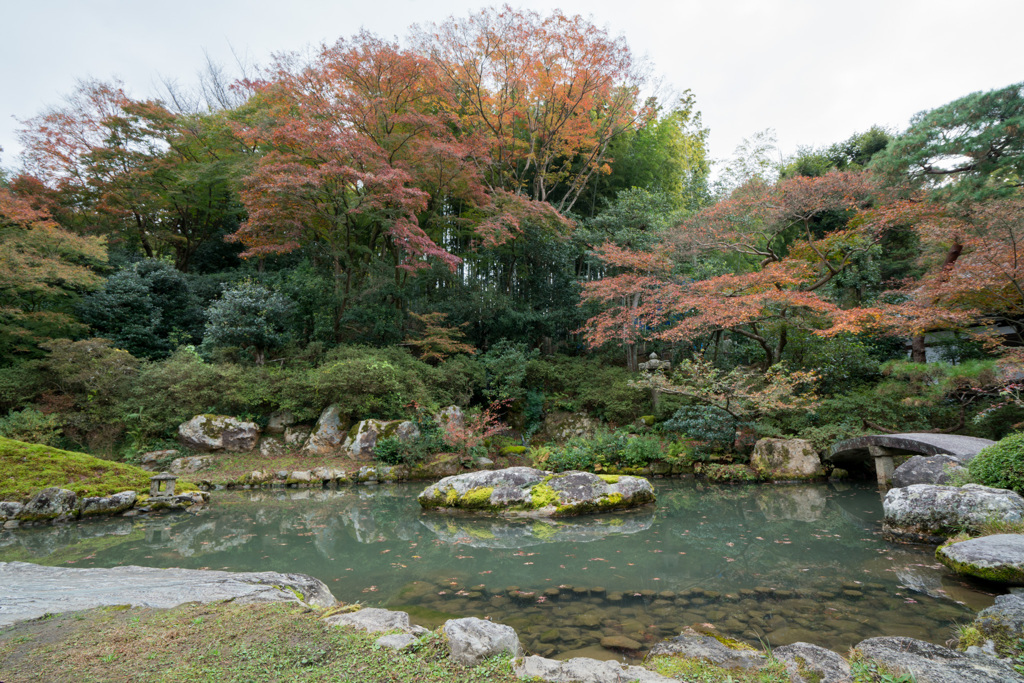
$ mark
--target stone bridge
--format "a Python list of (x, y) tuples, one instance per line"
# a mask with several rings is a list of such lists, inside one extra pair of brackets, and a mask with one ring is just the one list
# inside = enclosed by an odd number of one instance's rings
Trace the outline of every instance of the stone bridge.
[(995, 443), (986, 439), (957, 435), (926, 433), (891, 434), (868, 435), (842, 441), (832, 447), (829, 458), (835, 466), (841, 466), (845, 463), (863, 461), (873, 457), (879, 484), (886, 484), (891, 481), (894, 465), (893, 456), (898, 455), (915, 454), (928, 456), (935, 455), (948, 455), (965, 464), (982, 449)]

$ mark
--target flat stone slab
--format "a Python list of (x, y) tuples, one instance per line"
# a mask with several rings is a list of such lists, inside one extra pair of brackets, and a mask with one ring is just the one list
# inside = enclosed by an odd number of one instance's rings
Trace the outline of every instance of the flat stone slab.
[(167, 608), (190, 602), (214, 602), (231, 599), (244, 602), (295, 602), (300, 601), (320, 607), (332, 607), (336, 602), (328, 587), (316, 578), (304, 574), (269, 572), (240, 573), (208, 570), (164, 569), (134, 566), (121, 566), (107, 569), (52, 567), (20, 562), (0, 562), (0, 626), (53, 613), (61, 613), (114, 605), (126, 605)]
[(936, 553), (937, 560), (959, 574), (1009, 585), (1024, 585), (1024, 534), (1000, 534), (977, 538), (941, 546)]
[(514, 661), (513, 670), (517, 677), (530, 680), (540, 679), (554, 683), (567, 683), (574, 682), (599, 683), (679, 683), (678, 679), (666, 677), (639, 666), (629, 666), (613, 660), (604, 661), (587, 658), (572, 658), (566, 661), (559, 661), (532, 655)]

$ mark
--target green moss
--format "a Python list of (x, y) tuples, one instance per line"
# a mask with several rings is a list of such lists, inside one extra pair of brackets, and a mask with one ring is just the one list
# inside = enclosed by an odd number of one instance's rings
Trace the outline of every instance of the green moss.
[(623, 501), (623, 496), (619, 493), (613, 493), (601, 498), (599, 504), (603, 507), (608, 507), (612, 508), (621, 505)]
[(653, 426), (657, 418), (653, 415), (640, 416), (640, 420), (647, 426)]
[(547, 484), (545, 479), (545, 482), (538, 483), (531, 488), (531, 504), (534, 509), (544, 508), (550, 506), (557, 506), (559, 500), (558, 493)]
[(501, 453), (506, 456), (511, 455), (521, 455), (527, 451), (527, 447), (519, 445), (521, 446), (508, 446), (502, 449)]
[(1011, 566), (995, 567), (983, 567), (967, 562), (958, 561), (948, 555), (938, 552), (951, 544), (947, 542), (936, 550), (936, 558), (956, 573), (1007, 585), (1024, 585), (1024, 571)]
[(666, 676), (675, 679), (705, 683), (789, 683), (790, 678), (783, 663), (775, 661), (767, 662), (765, 666), (755, 669), (724, 669), (704, 660), (679, 656), (662, 655), (648, 659), (644, 666)]
[(620, 478), (618, 475), (604, 475), (600, 474), (596, 475), (606, 483), (611, 484), (619, 483), (618, 482)]
[(459, 501), (459, 507), (466, 508), (487, 508), (491, 507), (490, 498), (494, 490), (494, 487), (476, 487), (466, 492)]
[(459, 500), (459, 495), (457, 491), (453, 488), (448, 489), (445, 497), (445, 504), (450, 507), (457, 505)]
[[(106, 496), (126, 490), (148, 491), (151, 473), (134, 466), (101, 459), (85, 454), (0, 438), (0, 500), (25, 502), (35, 493), (44, 488), (57, 487), (74, 491), (79, 497)], [(180, 479), (177, 485), (179, 489), (196, 488), (195, 484)]]

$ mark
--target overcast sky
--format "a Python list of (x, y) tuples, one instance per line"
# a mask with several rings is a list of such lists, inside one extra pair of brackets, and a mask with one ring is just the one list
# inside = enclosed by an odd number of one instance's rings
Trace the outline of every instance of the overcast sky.
[[(1024, 56), (1018, 34), (1024, 24), (1024, 0), (627, 0), (566, 0), (556, 4), (525, 0), (513, 6), (582, 14), (616, 35), (622, 34), (636, 53), (647, 56), (661, 76), (676, 90), (692, 89), (709, 131), (712, 157), (728, 157), (743, 138), (773, 127), (783, 153), (790, 154), (801, 145), (824, 146), (876, 125), (902, 130), (914, 113), (940, 105), (974, 91), (991, 89), (1024, 80)], [(252, 62), (265, 63), (270, 53), (294, 50), (352, 34), (363, 28), (387, 37), (404, 36), (409, 24), (437, 21), (494, 3), (428, 0), (173, 0), (161, 3), (144, 0), (2, 0), (4, 33), (0, 39), (0, 147), (0, 166), (11, 169), (18, 165), (17, 122), (56, 102), (82, 77), (121, 77), (134, 97), (156, 96), (161, 76), (191, 84), (205, 61), (204, 51), (227, 65), (232, 64), (232, 48)]]

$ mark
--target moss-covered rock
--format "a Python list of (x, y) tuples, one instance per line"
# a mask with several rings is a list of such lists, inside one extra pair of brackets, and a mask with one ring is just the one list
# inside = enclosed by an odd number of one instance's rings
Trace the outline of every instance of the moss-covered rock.
[(630, 508), (654, 502), (654, 492), (648, 480), (631, 476), (601, 476), (585, 472), (570, 472), (553, 474), (526, 467), (514, 467), (501, 470), (468, 473), (445, 478), (423, 491), (419, 498), (420, 504), (427, 509), (490, 511), (505, 514), (524, 514), (546, 516), (574, 515)]
[(962, 541), (946, 543), (936, 549), (936, 558), (956, 573), (1006, 585), (1024, 585), (1024, 535), (1016, 534), (999, 534)]
[(193, 450), (206, 451), (226, 451), (243, 452), (253, 450), (258, 443), (260, 430), (257, 424), (240, 420), (230, 416), (210, 414), (196, 415), (178, 426), (178, 439), (184, 446)]

